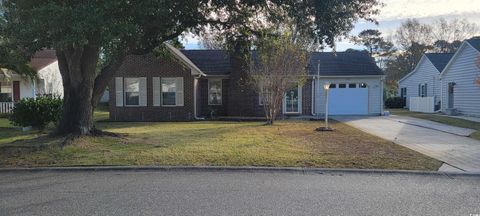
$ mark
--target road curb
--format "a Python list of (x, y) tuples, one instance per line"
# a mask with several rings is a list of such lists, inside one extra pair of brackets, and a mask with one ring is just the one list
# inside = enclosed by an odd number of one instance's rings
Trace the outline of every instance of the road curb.
[(444, 175), (453, 176), (480, 176), (480, 172), (471, 173), (455, 172), (424, 171), (410, 170), (392, 170), (370, 169), (351, 169), (315, 168), (287, 167), (242, 167), (220, 166), (78, 166), (76, 167), (42, 167), (20, 168), (0, 168), (0, 173), (27, 172), (90, 172), (113, 171), (156, 171), (160, 172), (173, 171), (213, 172), (260, 172), (283, 173), (326, 174), (339, 174), (343, 173), (348, 174), (348, 173), (363, 174), (399, 174), (422, 175), (436, 175), (440, 176)]

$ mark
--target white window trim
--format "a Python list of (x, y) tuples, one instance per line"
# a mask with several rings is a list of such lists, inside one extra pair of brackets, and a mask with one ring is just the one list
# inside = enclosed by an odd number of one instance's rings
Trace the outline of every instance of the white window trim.
[(161, 100), (160, 103), (162, 107), (174, 107), (178, 106), (176, 104), (176, 91), (178, 90), (175, 90), (175, 105), (165, 105), (163, 102), (163, 80), (173, 80), (175, 84), (175, 88), (177, 88), (176, 83), (176, 77), (161, 77), (160, 84), (160, 96)]
[[(124, 107), (141, 107), (140, 102), (140, 90), (141, 92), (140, 85), (140, 77), (123, 77), (123, 101)], [(125, 79), (137, 79), (139, 87), (139, 92), (138, 90), (139, 98), (138, 105), (127, 105), (126, 102), (127, 99), (126, 94), (127, 93), (126, 88), (126, 83)]]
[[(14, 102), (14, 94), (13, 85), (13, 81), (5, 81), (3, 82), (11, 85), (9, 85), (10, 87), (11, 91), (10, 95), (11, 93), (11, 102)], [(6, 102), (4, 103), (8, 103), (10, 102)]]
[[(218, 78), (214, 79), (208, 79), (208, 86), (207, 84), (208, 88), (207, 97), (207, 102), (209, 106), (222, 106), (223, 102), (223, 80)], [(219, 104), (211, 104), (210, 101), (210, 82), (212, 81), (220, 81), (220, 85), (221, 99)]]
[(303, 99), (302, 86), (298, 85), (298, 106), (297, 104), (298, 111), (296, 112), (287, 112), (286, 109), (286, 93), (284, 93), (283, 102), (283, 113), (286, 114), (301, 114), (302, 112), (302, 105)]
[[(177, 79), (181, 78), (183, 77), (161, 77), (160, 80), (160, 106), (163, 107), (179, 107), (181, 106), (177, 104), (177, 91), (178, 93)], [(169, 79), (174, 81), (175, 85), (175, 105), (164, 105), (163, 102), (163, 80), (169, 80)]]

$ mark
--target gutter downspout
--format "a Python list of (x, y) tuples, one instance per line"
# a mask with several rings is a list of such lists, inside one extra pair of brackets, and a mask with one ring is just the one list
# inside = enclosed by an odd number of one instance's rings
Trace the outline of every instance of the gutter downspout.
[(194, 103), (194, 119), (197, 120), (203, 120), (203, 119), (198, 117), (197, 114), (197, 92), (198, 84), (199, 80), (198, 79), (202, 76), (200, 75), (196, 77), (194, 77), (194, 91), (193, 95)]
[(443, 112), (444, 111), (443, 107), (444, 103), (443, 92), (444, 94), (443, 89), (443, 80), (441, 76), (441, 75), (439, 76), (440, 82), (440, 89), (441, 93), (440, 100), (440, 112)]
[(381, 79), (381, 114), (379, 115), (383, 116), (384, 114), (384, 83), (385, 77), (384, 75)]
[(311, 104), (312, 102), (311, 107), (311, 114), (312, 116), (316, 116), (315, 109), (314, 111), (315, 105), (315, 82), (316, 78), (313, 78), (312, 81), (312, 95)]
[(320, 60), (318, 60), (317, 63), (317, 76), (312, 79), (312, 103), (311, 112), (312, 116), (316, 116), (318, 114), (315, 111), (315, 106), (316, 102), (315, 99), (316, 99), (315, 95), (316, 89), (316, 85), (315, 85), (317, 80), (319, 80), (320, 74)]

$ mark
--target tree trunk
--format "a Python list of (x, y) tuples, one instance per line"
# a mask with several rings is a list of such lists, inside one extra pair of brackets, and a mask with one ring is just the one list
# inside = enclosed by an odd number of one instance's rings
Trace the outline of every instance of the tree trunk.
[(104, 68), (97, 77), (96, 69), (99, 55), (100, 46), (90, 46), (80, 47), (72, 47), (64, 49), (58, 49), (56, 50), (59, 67), (63, 82), (64, 90), (64, 97), (62, 117), (56, 132), (61, 135), (71, 134), (84, 135), (92, 135), (95, 131), (93, 117), (94, 111), (108, 83), (122, 63), (124, 55)]
[(86, 46), (82, 47), (72, 47), (64, 49), (58, 49), (56, 50), (59, 67), (63, 82), (64, 91), (63, 114), (56, 132), (63, 135), (73, 133), (73, 134), (84, 135), (91, 134), (93, 131), (93, 107), (92, 102), (93, 92), (96, 75), (96, 68), (100, 47), (92, 46)]

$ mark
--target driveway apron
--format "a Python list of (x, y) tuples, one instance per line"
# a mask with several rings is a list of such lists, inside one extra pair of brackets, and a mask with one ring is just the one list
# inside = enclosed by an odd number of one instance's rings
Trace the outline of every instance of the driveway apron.
[[(467, 172), (480, 172), (480, 141), (450, 132), (454, 131), (458, 131), (459, 127), (451, 127), (447, 125), (442, 125), (432, 122), (432, 128), (427, 127), (429, 121), (411, 118), (406, 121), (400, 117), (395, 116), (385, 117), (381, 116), (369, 117), (351, 117), (339, 116), (333, 118), (357, 128), (363, 131), (377, 136), (414, 150), (446, 163), (453, 167), (458, 168)], [(421, 124), (411, 124), (417, 121)]]

